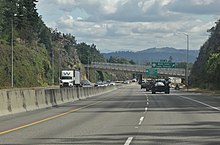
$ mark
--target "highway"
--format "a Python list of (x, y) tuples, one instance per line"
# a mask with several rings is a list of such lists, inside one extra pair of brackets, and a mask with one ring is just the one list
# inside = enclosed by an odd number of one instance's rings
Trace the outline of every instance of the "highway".
[(215, 145), (220, 144), (220, 96), (216, 96), (208, 94), (194, 93), (189, 93), (182, 91), (171, 90), (171, 94), (167, 94), (161, 93), (153, 94), (142, 89), (136, 84), (131, 84), (120, 87), (115, 91), (101, 95), (92, 97), (85, 100), (81, 100), (49, 108), (39, 110), (0, 117), (0, 144), (9, 145), (27, 145), (31, 144), (48, 145), (69, 145), (73, 144), (78, 145), (162, 145), (169, 145), (173, 144), (182, 145)]

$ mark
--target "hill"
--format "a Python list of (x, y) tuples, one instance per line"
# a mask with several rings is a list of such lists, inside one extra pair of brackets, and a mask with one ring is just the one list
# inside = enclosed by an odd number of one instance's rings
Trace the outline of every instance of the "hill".
[(190, 77), (190, 84), (194, 86), (203, 88), (212, 89), (220, 89), (220, 20), (219, 20), (215, 23), (217, 24), (207, 31), (210, 33), (210, 37), (208, 39), (200, 49), (199, 55), (193, 66)]
[[(108, 53), (103, 53), (103, 56), (107, 59), (108, 59), (112, 56), (113, 57), (121, 57), (133, 60), (135, 62), (138, 64), (146, 64), (147, 62), (158, 61), (162, 59), (172, 59), (173, 62), (185, 62), (186, 60), (186, 50), (184, 49), (177, 49), (168, 47), (164, 47), (162, 48), (151, 48), (144, 50), (135, 52), (129, 51), (120, 51)], [(197, 50), (189, 50), (189, 62), (193, 63), (196, 59), (198, 55), (199, 51)]]
[(12, 86), (12, 79), (14, 87), (33, 87), (38, 86), (59, 85), (59, 80), (60, 70), (63, 68), (72, 68), (81, 69), (82, 77), (86, 77), (86, 72), (82, 64), (90, 63), (92, 56), (94, 61), (105, 61), (104, 58), (97, 49), (95, 45), (88, 45), (84, 43), (77, 44), (75, 37), (70, 34), (65, 34), (47, 27), (43, 21), (42, 18), (37, 12), (36, 6), (37, 0), (1, 0), (0, 3), (0, 69), (0, 88), (8, 88)]

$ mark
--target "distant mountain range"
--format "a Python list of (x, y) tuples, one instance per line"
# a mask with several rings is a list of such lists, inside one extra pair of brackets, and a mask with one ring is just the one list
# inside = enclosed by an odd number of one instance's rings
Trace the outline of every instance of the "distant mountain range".
[[(126, 58), (130, 60), (132, 60), (138, 64), (145, 64), (148, 62), (150, 62), (162, 60), (169, 60), (171, 57), (173, 62), (186, 62), (186, 50), (184, 49), (177, 49), (169, 47), (164, 47), (162, 48), (151, 48), (144, 50), (135, 52), (129, 51), (119, 51), (107, 53), (102, 53), (105, 58), (108, 59), (112, 56), (115, 57), (121, 57)], [(189, 50), (188, 61), (189, 62), (193, 63), (197, 59), (199, 52), (199, 50)]]

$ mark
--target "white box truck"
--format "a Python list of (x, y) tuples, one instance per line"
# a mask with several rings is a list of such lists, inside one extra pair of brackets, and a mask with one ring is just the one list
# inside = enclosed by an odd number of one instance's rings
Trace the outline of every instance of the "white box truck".
[(69, 69), (65, 69), (61, 71), (60, 86), (61, 87), (71, 87), (80, 85), (80, 72), (79, 70)]

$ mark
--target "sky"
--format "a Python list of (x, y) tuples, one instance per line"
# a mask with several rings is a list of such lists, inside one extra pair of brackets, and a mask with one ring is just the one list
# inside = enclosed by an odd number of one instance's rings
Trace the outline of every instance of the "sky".
[(179, 49), (186, 49), (186, 34), (189, 35), (189, 48), (193, 50), (199, 50), (202, 45), (203, 45), (210, 35), (207, 30), (214, 26), (216, 21), (220, 20), (220, 0), (38, 0), (37, 7), (39, 15), (41, 15), (43, 20), (48, 27), (55, 29), (63, 33), (70, 33), (75, 36), (78, 43), (85, 42), (90, 45), (94, 43), (101, 52), (128, 51), (134, 51), (134, 52), (150, 48), (172, 47)]

